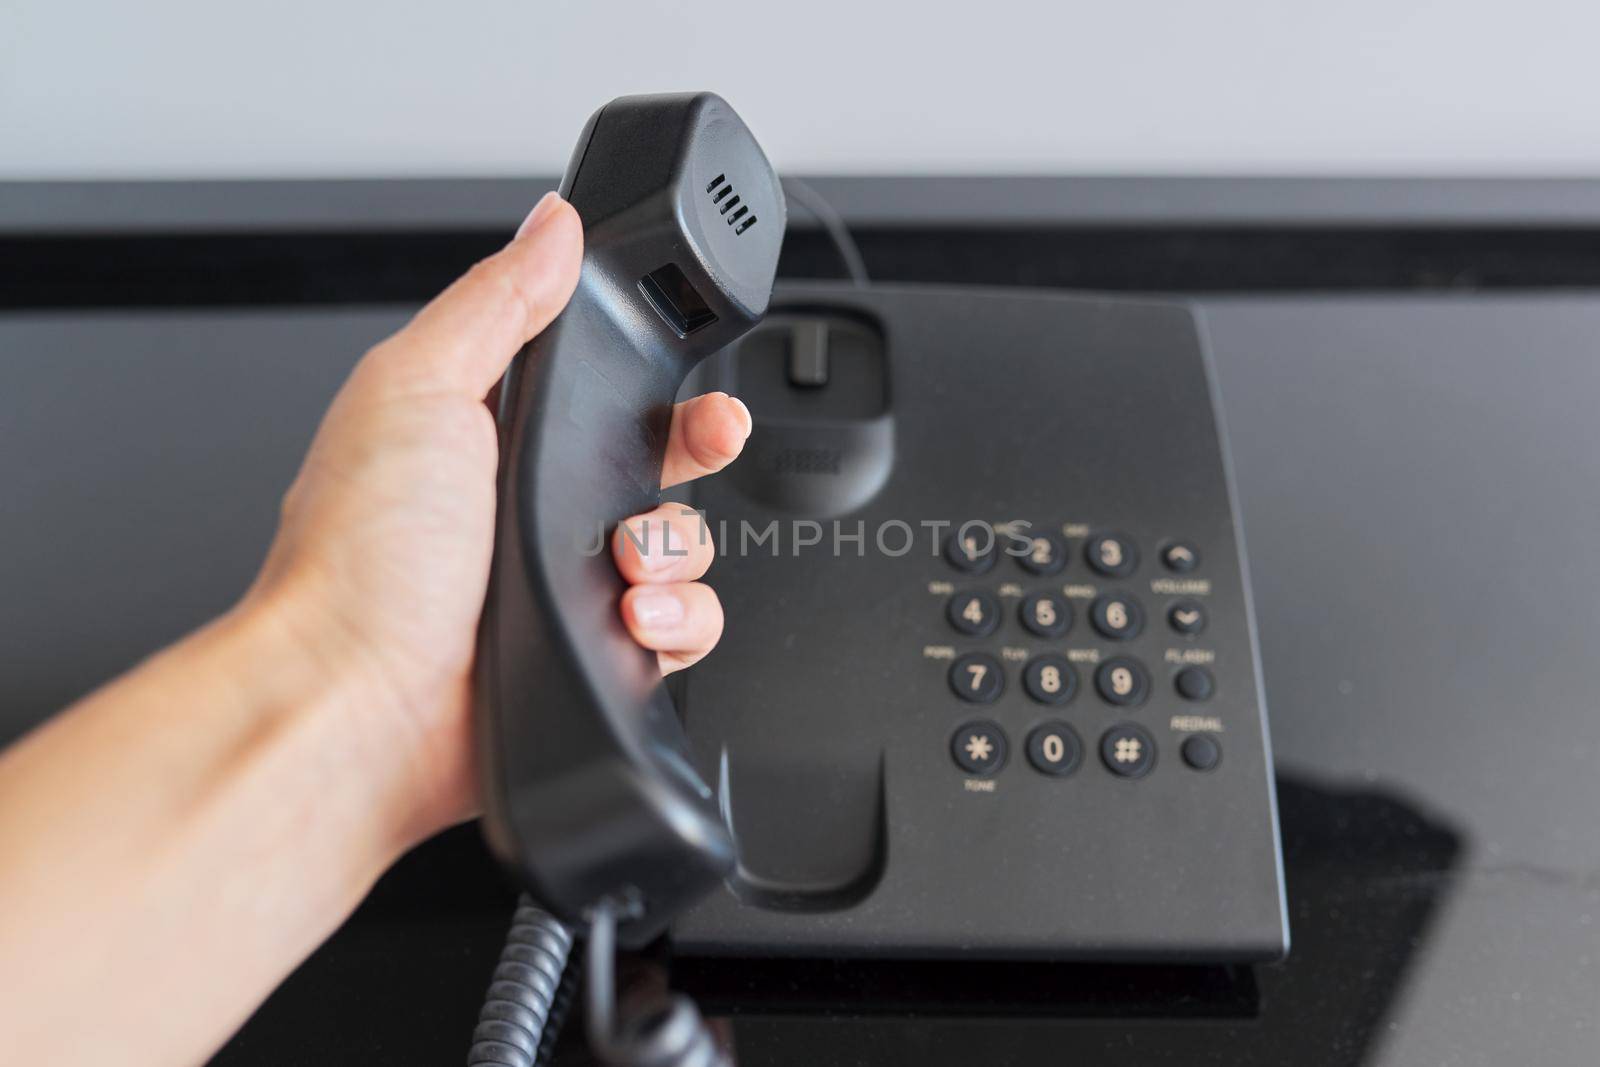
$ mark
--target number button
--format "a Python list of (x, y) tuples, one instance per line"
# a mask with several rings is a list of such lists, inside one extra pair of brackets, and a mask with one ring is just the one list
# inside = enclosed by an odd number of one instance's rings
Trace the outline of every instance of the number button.
[(1121, 533), (1105, 533), (1093, 537), (1087, 542), (1085, 550), (1088, 563), (1098, 572), (1111, 577), (1125, 577), (1133, 572), (1138, 563), (1138, 552), (1130, 537)]
[(1161, 551), (1161, 559), (1167, 569), (1176, 573), (1189, 573), (1198, 567), (1200, 560), (1198, 551), (1192, 544), (1182, 541), (1175, 541), (1167, 544)]
[(969, 774), (984, 775), (992, 774), (1003, 765), (1007, 750), (1005, 735), (996, 723), (985, 721), (975, 721), (963, 725), (953, 734), (951, 742), (951, 753), (957, 765)]
[(1081, 762), (1082, 745), (1075, 731), (1067, 724), (1060, 722), (1047, 722), (1034, 729), (1027, 738), (1026, 751), (1029, 762), (1039, 772), (1053, 776), (1065, 776), (1071, 774)]
[(1142, 608), (1134, 598), (1121, 594), (1099, 596), (1093, 603), (1091, 609), (1091, 620), (1094, 627), (1103, 636), (1115, 640), (1129, 640), (1141, 633), (1144, 625), (1144, 614)]
[(1065, 704), (1074, 696), (1076, 688), (1076, 673), (1064, 657), (1053, 654), (1046, 654), (1033, 658), (1024, 668), (1023, 681), (1025, 690), (1032, 699), (1040, 703), (1051, 705)]
[(1205, 627), (1207, 619), (1203, 608), (1198, 602), (1191, 600), (1184, 600), (1173, 603), (1168, 612), (1168, 620), (1172, 629), (1178, 633), (1190, 636), (1200, 633)]
[(1143, 666), (1136, 660), (1126, 657), (1117, 657), (1103, 661), (1095, 671), (1095, 686), (1101, 697), (1109, 703), (1120, 706), (1133, 706), (1143, 703), (1149, 691), (1149, 678)]
[(961, 525), (946, 542), (945, 553), (947, 560), (959, 570), (974, 574), (986, 572), (993, 566), (998, 552), (997, 538), (992, 528), (983, 523), (970, 521)]
[(1005, 686), (1001, 664), (992, 656), (982, 653), (970, 653), (960, 657), (952, 664), (949, 674), (950, 685), (956, 694), (965, 700), (975, 703), (989, 703), (998, 698)]
[(983, 592), (957, 593), (947, 604), (947, 617), (952, 626), (961, 633), (973, 636), (986, 636), (996, 629), (999, 619), (999, 604), (992, 595)]
[(1069, 630), (1072, 620), (1072, 608), (1065, 599), (1050, 593), (1035, 593), (1024, 598), (1019, 607), (1019, 615), (1024, 627), (1035, 635), (1046, 638), (1060, 637)]
[(1139, 726), (1131, 724), (1119, 724), (1108, 730), (1101, 739), (1100, 751), (1103, 762), (1116, 775), (1128, 778), (1143, 777), (1154, 765), (1156, 753), (1155, 743), (1151, 736)]
[(1027, 552), (1018, 557), (1020, 565), (1029, 572), (1038, 575), (1051, 575), (1061, 570), (1065, 563), (1065, 548), (1061, 540), (1053, 534), (1038, 534), (1032, 538)]

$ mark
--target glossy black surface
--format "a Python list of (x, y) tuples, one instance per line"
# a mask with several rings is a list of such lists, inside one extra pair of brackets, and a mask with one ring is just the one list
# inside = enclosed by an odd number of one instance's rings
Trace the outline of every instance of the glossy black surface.
[[(1592, 410), (1600, 389), (1600, 298), (1577, 295), (1386, 295), (1205, 300), (1250, 555), (1277, 763), (1294, 952), (1284, 964), (1244, 970), (817, 966), (679, 975), (711, 1004), (729, 1010), (741, 1064), (1593, 1064), (1600, 1056), (1600, 714), (1590, 648), (1600, 611), (1600, 433)], [(406, 313), (390, 309), (12, 313), (0, 315), (0, 591), (0, 644), (5, 660), (0, 735), (8, 737), (229, 603), (261, 559), (281, 494), (327, 398), (359, 351)], [(433, 1063), (458, 1061), (509, 915), (510, 896), (467, 829), (427, 844), (387, 877), (353, 920), (303, 966), (218, 1058), (219, 1064)]]

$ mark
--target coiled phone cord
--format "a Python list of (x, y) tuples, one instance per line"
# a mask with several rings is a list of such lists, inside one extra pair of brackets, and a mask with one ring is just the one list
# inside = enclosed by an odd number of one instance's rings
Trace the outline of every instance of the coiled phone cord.
[[(571, 961), (573, 942), (570, 928), (523, 895), (518, 906), (476, 1026), (467, 1067), (537, 1067), (548, 1062), (570, 1000), (576, 965)], [(599, 1059), (612, 1067), (732, 1067), (732, 1062), (691, 1000), (680, 995), (659, 996), (618, 1020), (616, 1010), (615, 952), (616, 910), (609, 900), (593, 908), (587, 948), (586, 1012), (590, 1045)]]

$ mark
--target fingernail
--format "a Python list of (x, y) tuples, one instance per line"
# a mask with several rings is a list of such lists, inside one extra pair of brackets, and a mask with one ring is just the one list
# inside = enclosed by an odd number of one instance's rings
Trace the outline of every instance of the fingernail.
[(535, 228), (553, 213), (561, 199), (556, 191), (550, 191), (543, 196), (529, 213), (516, 231), (515, 238), (521, 238)]
[(730, 398), (739, 408), (742, 413), (744, 421), (744, 436), (747, 440), (753, 431), (753, 416), (745, 403), (737, 397), (730, 396)]
[(648, 572), (662, 572), (687, 555), (686, 549), (673, 544), (671, 527), (664, 522), (648, 519), (639, 525), (627, 524), (625, 529), (620, 535), (633, 547), (642, 567)]
[(671, 594), (662, 592), (644, 592), (635, 596), (632, 601), (632, 611), (636, 622), (641, 626), (654, 629), (659, 629), (674, 626), (684, 618), (684, 607), (681, 601)]

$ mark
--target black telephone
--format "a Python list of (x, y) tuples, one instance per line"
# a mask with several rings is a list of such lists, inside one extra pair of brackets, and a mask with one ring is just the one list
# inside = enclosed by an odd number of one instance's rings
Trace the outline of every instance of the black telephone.
[[(585, 265), (571, 305), (514, 362), (502, 387), (500, 505), (493, 575), (479, 638), (477, 712), (489, 845), (538, 902), (569, 926), (592, 923), (591, 974), (613, 927), (624, 945), (642, 945), (670, 927), (678, 954), (1236, 962), (1281, 957), (1288, 938), (1270, 761), (1243, 553), (1203, 341), (1193, 310), (1178, 302), (820, 283), (772, 289), (786, 212), (782, 186), (749, 131), (720, 97), (701, 95), (618, 99), (591, 118), (561, 187), (586, 225)], [(670, 406), (677, 393), (717, 386), (741, 396), (756, 416), (745, 458), (692, 490), (723, 553), (712, 573), (730, 621), (718, 652), (675, 682), (676, 705), (616, 614), (623, 586), (597, 533), (656, 505)], [(528, 925), (517, 967), (566, 937)], [(485, 1013), (487, 1042), (522, 1008)]]

